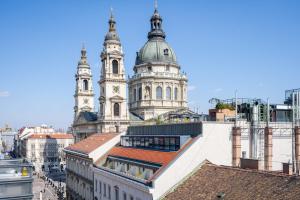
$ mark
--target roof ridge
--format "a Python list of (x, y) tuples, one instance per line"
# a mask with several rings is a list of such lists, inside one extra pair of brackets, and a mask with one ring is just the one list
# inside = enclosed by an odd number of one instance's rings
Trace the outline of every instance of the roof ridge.
[(238, 167), (229, 166), (223, 165), (217, 165), (212, 163), (208, 163), (205, 165), (212, 166), (218, 168), (228, 169), (240, 171), (247, 172), (262, 174), (271, 175), (279, 177), (296, 177), (300, 178), (299, 176), (286, 174), (282, 172), (271, 171), (263, 170), (251, 169), (247, 168), (245, 169)]

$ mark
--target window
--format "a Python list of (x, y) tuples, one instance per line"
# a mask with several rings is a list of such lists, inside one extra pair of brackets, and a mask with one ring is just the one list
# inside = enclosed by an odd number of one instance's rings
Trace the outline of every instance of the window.
[(159, 85), (156, 89), (156, 99), (160, 99), (158, 100), (162, 99), (162, 89)]
[(174, 99), (177, 100), (178, 98), (178, 89), (176, 87), (174, 90)]
[(134, 90), (133, 94), (134, 92), (133, 97), (134, 101), (136, 101), (137, 92), (135, 88)]
[(113, 70), (113, 74), (118, 74), (119, 72), (118, 65), (118, 61), (117, 60), (113, 60), (112, 63)]
[(164, 49), (163, 52), (164, 50), (164, 55), (167, 55), (165, 56), (169, 55), (169, 53), (168, 49)]
[(143, 88), (139, 87), (138, 92), (138, 100), (141, 100), (142, 98), (142, 89)]
[(152, 71), (152, 67), (150, 65), (148, 68), (149, 73), (150, 72)]
[(87, 80), (83, 80), (83, 87), (84, 91), (87, 91), (88, 89), (88, 81)]
[(103, 187), (103, 194), (104, 192), (103, 196), (106, 197), (106, 184), (104, 182)]
[(95, 181), (95, 192), (97, 192), (98, 185), (98, 181), (96, 179)]
[(101, 195), (102, 191), (102, 183), (103, 182), (99, 181), (99, 192)]
[(134, 198), (131, 194), (130, 196), (130, 200), (134, 200)]
[(100, 103), (100, 115), (103, 116), (104, 110), (103, 111), (104, 107), (103, 109), (103, 103)]
[(123, 200), (127, 200), (127, 196), (126, 192), (123, 192)]
[(108, 185), (108, 199), (111, 199), (111, 187), (112, 186)]
[(166, 98), (167, 100), (171, 100), (171, 89), (172, 88), (168, 87), (166, 89)]
[(114, 106), (114, 116), (120, 116), (120, 107), (119, 103), (115, 103)]
[(168, 66), (166, 66), (166, 71), (170, 71), (170, 67)]
[(118, 186), (116, 186), (114, 187), (115, 191), (115, 200), (119, 200), (119, 190)]

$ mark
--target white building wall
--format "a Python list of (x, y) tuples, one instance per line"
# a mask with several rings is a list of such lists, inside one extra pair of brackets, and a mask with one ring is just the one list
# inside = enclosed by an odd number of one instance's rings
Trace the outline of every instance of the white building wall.
[[(275, 123), (270, 123), (270, 127), (273, 128), (273, 147), (272, 151), (273, 155), (272, 160), (272, 170), (282, 170), (282, 163), (285, 162), (292, 162), (292, 124), (290, 123), (282, 123), (279, 122)], [(246, 158), (249, 158), (250, 152), (250, 140), (249, 142), (250, 129), (249, 131), (250, 126), (249, 124), (245, 124), (241, 127), (246, 127), (249, 129), (242, 129), (242, 137), (241, 141), (242, 149), (241, 153), (245, 152), (246, 154)], [(263, 122), (260, 126), (261, 129), (257, 138), (257, 147), (256, 151), (257, 155), (257, 159), (264, 160), (264, 130), (263, 130), (266, 125)]]
[(126, 132), (123, 132), (119, 134), (104, 144), (99, 148), (98, 148), (90, 153), (89, 156), (91, 158), (95, 161), (101, 157), (110, 149), (118, 143), (120, 142), (121, 135), (122, 136), (126, 134)]
[[(131, 198), (132, 196), (134, 200), (152, 200), (152, 195), (149, 191), (148, 187), (140, 183), (132, 181), (126, 178), (123, 178), (119, 176), (108, 173), (100, 169), (94, 167), (94, 197), (98, 197), (98, 200), (103, 200), (116, 199), (115, 187), (119, 187), (119, 200), (124, 200), (123, 196), (125, 192), (126, 194), (126, 198), (127, 200), (131, 200), (130, 196)], [(111, 191), (110, 197), (109, 199), (108, 188), (110, 185)], [(106, 196), (104, 196), (104, 184), (106, 184)], [(97, 190), (95, 187), (97, 181)], [(101, 194), (100, 191), (100, 184), (101, 186)]]
[(275, 170), (282, 170), (282, 164), (283, 162), (287, 163), (288, 162), (292, 163), (292, 139), (290, 138), (273, 138), (273, 156), (272, 161), (273, 159), (272, 166), (273, 164), (272, 169)]

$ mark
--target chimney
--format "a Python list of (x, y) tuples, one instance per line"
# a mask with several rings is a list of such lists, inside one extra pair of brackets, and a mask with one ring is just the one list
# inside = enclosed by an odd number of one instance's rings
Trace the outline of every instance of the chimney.
[(298, 126), (296, 126), (294, 130), (295, 132), (295, 155), (296, 167), (296, 171), (297, 175), (299, 173), (299, 169), (300, 155), (300, 127)]
[(282, 163), (283, 173), (290, 175), (294, 174), (293, 173), (293, 167), (291, 163)]
[(241, 158), (240, 165), (242, 169), (250, 169), (259, 170), (263, 170), (263, 164), (261, 160), (255, 159), (249, 159)]
[(241, 128), (239, 127), (233, 127), (232, 130), (232, 166), (236, 167), (240, 166), (241, 150)]
[(264, 132), (264, 169), (269, 171), (272, 170), (272, 128), (268, 127), (265, 127)]

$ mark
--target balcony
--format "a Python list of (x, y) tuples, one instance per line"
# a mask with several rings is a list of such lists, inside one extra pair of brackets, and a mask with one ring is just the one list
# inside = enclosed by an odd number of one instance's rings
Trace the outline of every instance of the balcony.
[(167, 72), (142, 72), (144, 73), (140, 73), (133, 75), (130, 79), (129, 77), (129, 81), (131, 81), (141, 78), (148, 78), (152, 77), (159, 78), (164, 78), (168, 79), (166, 78), (175, 79), (182, 79), (187, 80), (187, 79), (186, 75), (182, 74), (171, 73)]

